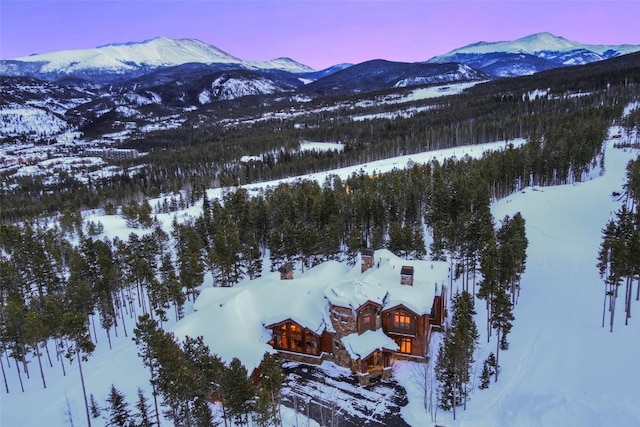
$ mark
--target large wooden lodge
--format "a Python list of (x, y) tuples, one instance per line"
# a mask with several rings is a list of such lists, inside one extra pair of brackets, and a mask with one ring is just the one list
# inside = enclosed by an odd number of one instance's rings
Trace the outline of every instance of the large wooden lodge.
[[(441, 330), (446, 314), (446, 288), (429, 277), (428, 261), (402, 261), (403, 265), (397, 265), (398, 258), (386, 258), (374, 259), (374, 251), (369, 249), (362, 252), (360, 274), (326, 286), (324, 290), (325, 302), (324, 311), (310, 321), (301, 316), (288, 315), (284, 308), (278, 320), (265, 324), (265, 328), (271, 332), (270, 344), (283, 359), (319, 364), (326, 360), (351, 369), (358, 377), (361, 384), (368, 384), (370, 379), (379, 377), (386, 378), (391, 377), (393, 360), (403, 360), (426, 361), (431, 334), (435, 330)], [(282, 279), (293, 280), (289, 265), (280, 271)]]

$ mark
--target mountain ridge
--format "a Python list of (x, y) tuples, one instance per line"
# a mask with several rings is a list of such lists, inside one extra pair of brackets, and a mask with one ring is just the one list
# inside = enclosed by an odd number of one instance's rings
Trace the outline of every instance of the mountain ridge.
[(509, 77), (532, 74), (554, 68), (586, 64), (635, 52), (640, 51), (640, 45), (590, 45), (569, 40), (552, 34), (548, 32), (541, 32), (529, 35), (516, 40), (510, 41), (487, 42), (483, 41), (473, 43), (432, 58), (425, 62), (433, 63), (459, 62), (482, 71), (494, 77)]
[(111, 73), (122, 74), (146, 68), (152, 69), (189, 63), (220, 64), (234, 64), (248, 68), (267, 69), (278, 69), (291, 72), (313, 72), (312, 68), (297, 62), (290, 58), (278, 58), (268, 61), (247, 61), (234, 56), (214, 46), (196, 39), (174, 39), (162, 36), (140, 42), (115, 43), (87, 49), (78, 49), (57, 51), (0, 61), (0, 72), (6, 72), (4, 64), (10, 61), (14, 63), (42, 63), (39, 73), (55, 73), (70, 74), (87, 71), (101, 71)]
[[(433, 57), (428, 61), (433, 61), (448, 58), (454, 54), (465, 53), (495, 53), (499, 52), (510, 53), (524, 53), (535, 54), (539, 52), (555, 51), (556, 52), (566, 52), (578, 49), (585, 49), (596, 53), (607, 58), (633, 52), (640, 50), (640, 45), (625, 44), (621, 45), (586, 44), (569, 40), (563, 37), (554, 35), (548, 32), (539, 32), (511, 41), (506, 41), (488, 42), (482, 41), (473, 43), (453, 50), (447, 53)], [(610, 53), (605, 55), (605, 51)]]

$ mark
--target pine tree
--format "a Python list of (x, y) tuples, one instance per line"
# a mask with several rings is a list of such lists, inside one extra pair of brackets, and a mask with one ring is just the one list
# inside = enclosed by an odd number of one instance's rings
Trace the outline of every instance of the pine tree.
[(242, 250), (242, 261), (244, 265), (243, 268), (246, 270), (247, 274), (251, 280), (261, 277), (262, 273), (262, 256), (257, 239), (253, 233), (249, 233), (248, 237), (243, 239)]
[[(513, 306), (508, 295), (506, 290), (500, 289), (494, 294), (491, 305), (492, 307), (491, 320), (492, 328), (496, 330), (497, 337), (496, 358), (496, 364), (499, 360), (499, 350), (508, 350), (508, 342), (506, 338), (511, 329), (514, 318), (512, 311)], [(498, 372), (496, 369), (495, 376), (496, 383), (498, 379)]]
[(139, 349), (138, 356), (142, 358), (144, 365), (148, 367), (150, 372), (150, 382), (152, 386), (156, 421), (157, 425), (160, 425), (160, 417), (157, 398), (158, 392), (157, 388), (159, 367), (159, 362), (156, 356), (156, 343), (159, 339), (161, 332), (156, 321), (152, 320), (149, 315), (144, 315), (139, 317), (138, 322), (134, 331), (134, 340)]
[(254, 421), (260, 426), (266, 427), (271, 426), (278, 426), (282, 424), (279, 411), (281, 391), (285, 377), (281, 365), (274, 356), (267, 353), (266, 352), (261, 363), (260, 381), (257, 393), (257, 399), (254, 405), (254, 411), (256, 415)]
[(91, 417), (95, 419), (95, 418), (99, 418), (101, 414), (101, 409), (94, 397), (93, 393), (91, 394), (90, 395), (90, 407)]
[(490, 383), (490, 378), (492, 374), (492, 373), (488, 365), (487, 361), (486, 359), (483, 363), (483, 367), (481, 375), (481, 382), (479, 386), (480, 389), (485, 389), (489, 387)]
[(215, 232), (213, 236), (213, 248), (209, 254), (209, 258), (213, 269), (214, 280), (219, 286), (228, 287), (238, 283), (244, 275), (244, 271), (242, 267), (241, 250), (241, 244), (239, 239), (237, 222), (231, 218), (227, 218), (222, 222), (220, 226)]
[(127, 427), (131, 426), (131, 420), (132, 416), (128, 407), (129, 405), (126, 400), (124, 395), (112, 385), (110, 391), (107, 401), (109, 405), (108, 409), (109, 411), (106, 426), (111, 427)]
[(407, 257), (409, 252), (410, 244), (406, 239), (407, 235), (403, 232), (403, 228), (396, 222), (392, 222), (389, 227), (389, 240), (387, 244), (387, 248), (397, 256)]
[(483, 368), (481, 376), (481, 383), (479, 387), (481, 389), (485, 389), (489, 387), (490, 381), (491, 376), (496, 374), (500, 369), (497, 363), (495, 354), (492, 351), (487, 358), (483, 362)]
[(187, 298), (191, 297), (194, 301), (199, 293), (197, 289), (202, 283), (204, 278), (204, 271), (203, 252), (204, 244), (201, 239), (195, 228), (189, 225), (181, 225), (175, 224), (173, 233), (176, 241), (176, 249), (180, 283), (187, 289)]
[(487, 313), (487, 342), (489, 342), (491, 334), (492, 302), (495, 294), (498, 290), (498, 261), (499, 255), (498, 248), (496, 244), (495, 238), (491, 237), (486, 242), (480, 254), (480, 271), (483, 277), (479, 284), (479, 290), (477, 294), (478, 298), (485, 300)]
[(138, 393), (138, 400), (135, 406), (136, 406), (137, 411), (135, 414), (135, 427), (152, 427), (154, 423), (151, 418), (153, 414), (150, 412), (151, 406), (147, 403), (147, 399), (144, 394), (141, 388), (138, 388), (137, 395)]
[(255, 390), (251, 380), (248, 376), (247, 371), (238, 358), (233, 358), (225, 372), (221, 386), (222, 394), (227, 411), (227, 415), (233, 418), (234, 422), (239, 425), (246, 425), (248, 422), (248, 415), (251, 411), (252, 401), (255, 395)]
[(499, 279), (501, 283), (505, 284), (511, 296), (511, 303), (516, 304), (520, 289), (520, 279), (526, 267), (526, 251), (528, 244), (525, 228), (525, 221), (519, 211), (511, 218), (506, 216), (496, 234), (500, 249), (500, 263), (499, 267), (500, 275)]
[(439, 406), (445, 410), (453, 410), (453, 415), (455, 420), (455, 410), (457, 406), (466, 405), (469, 389), (469, 385), (474, 358), (474, 354), (477, 347), (479, 335), (473, 317), (475, 313), (472, 296), (464, 291), (454, 297), (454, 310), (451, 323), (445, 330), (442, 343), (437, 356), (435, 370), (437, 379), (439, 383)]

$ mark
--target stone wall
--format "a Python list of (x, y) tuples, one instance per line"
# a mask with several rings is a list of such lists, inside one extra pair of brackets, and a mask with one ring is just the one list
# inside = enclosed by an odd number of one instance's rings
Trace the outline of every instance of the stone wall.
[(357, 320), (352, 309), (333, 305), (330, 305), (330, 314), (332, 325), (335, 331), (333, 347), (335, 363), (341, 366), (351, 368), (352, 361), (348, 352), (344, 347), (341, 341), (342, 338), (353, 333), (357, 332)]
[(335, 331), (338, 340), (350, 334), (357, 332), (357, 319), (352, 309), (333, 305), (330, 305), (330, 314), (332, 325)]

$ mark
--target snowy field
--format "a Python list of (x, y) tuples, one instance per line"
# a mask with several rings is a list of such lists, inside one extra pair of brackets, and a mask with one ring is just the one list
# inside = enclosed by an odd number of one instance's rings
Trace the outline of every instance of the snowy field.
[[(636, 368), (640, 355), (640, 319), (631, 317), (629, 326), (624, 326), (623, 309), (617, 310), (613, 334), (601, 327), (604, 287), (596, 266), (597, 253), (601, 240), (601, 230), (620, 205), (611, 195), (613, 191), (622, 192), (626, 164), (639, 153), (612, 148), (610, 141), (606, 150), (604, 176), (593, 177), (590, 181), (575, 185), (527, 189), (495, 203), (491, 209), (496, 221), (520, 211), (526, 221), (526, 232), (529, 240), (527, 269), (522, 278), (522, 289), (518, 305), (514, 309), (515, 320), (509, 337), (510, 349), (500, 353), (501, 372), (498, 383), (492, 383), (488, 390), (474, 390), (465, 412), (460, 410), (454, 423), (450, 413), (438, 412), (438, 424), (450, 426), (534, 426), (541, 427), (564, 426), (640, 426), (640, 400), (638, 392), (640, 377)], [(406, 378), (400, 382), (414, 392), (403, 415), (414, 426), (426, 425), (421, 396), (408, 376), (413, 372), (404, 366), (399, 372)], [(477, 357), (479, 375), (482, 362), (490, 351), (495, 351), (495, 341), (486, 344), (484, 301), (479, 301), (476, 320), (481, 334), (480, 340), (482, 348)], [(640, 303), (635, 302), (631, 310), (640, 310)]]
[[(437, 424), (453, 426), (640, 426), (640, 404), (636, 387), (640, 379), (635, 364), (640, 356), (640, 322), (632, 318), (628, 327), (623, 325), (621, 309), (613, 333), (601, 327), (603, 288), (595, 263), (602, 229), (620, 204), (611, 197), (612, 191), (621, 191), (626, 162), (638, 153), (614, 149), (609, 142), (606, 151), (605, 174), (582, 184), (526, 190), (502, 200), (492, 206), (496, 221), (520, 211), (526, 221), (529, 242), (527, 270), (523, 277), (520, 300), (514, 312), (516, 318), (510, 338), (510, 349), (499, 354), (502, 370), (499, 382), (484, 391), (474, 390), (465, 412), (460, 410), (454, 422), (449, 413), (437, 412)], [(43, 388), (36, 363), (31, 364), (31, 379), (24, 378), (25, 393), (21, 392), (13, 359), (9, 368), (3, 357), (10, 393), (1, 387), (0, 425), (4, 427), (23, 426), (65, 426), (73, 417), (73, 425), (85, 425), (84, 405), (77, 363), (66, 367), (68, 373), (64, 377), (50, 345), (53, 368), (45, 367), (47, 389)], [(149, 396), (148, 372), (136, 354), (137, 350), (131, 338), (135, 319), (129, 318), (125, 334), (121, 327), (111, 349), (99, 330), (97, 350), (83, 366), (87, 394), (92, 393), (100, 404), (104, 404), (112, 383), (134, 404), (138, 386)], [(481, 146), (470, 146), (386, 160), (330, 172), (344, 177), (360, 169), (371, 174), (402, 168), (409, 163), (469, 154), (478, 158), (485, 149), (500, 149), (507, 144), (503, 141)], [(407, 390), (409, 402), (402, 410), (403, 418), (412, 426), (434, 425), (422, 406), (422, 397), (411, 378), (415, 373), (409, 362), (395, 368), (396, 377)], [(92, 216), (89, 220), (102, 222), (109, 237), (119, 236), (125, 239), (131, 231), (120, 217)], [(495, 346), (495, 342), (486, 343), (486, 335), (480, 335), (481, 347), (476, 358), (480, 363)], [(285, 426), (308, 425), (291, 411), (284, 409)], [(482, 334), (486, 314), (482, 302), (478, 307), (477, 323)], [(178, 214), (178, 220), (199, 214), (201, 206), (197, 205), (189, 210)], [(175, 214), (158, 216), (166, 229), (170, 227)], [(250, 185), (254, 191), (277, 182)], [(322, 183), (328, 173), (309, 176)], [(222, 190), (209, 190), (208, 197), (219, 197)], [(92, 420), (92, 426), (104, 425), (103, 419)], [(212, 286), (209, 275), (204, 286)], [(517, 145), (524, 141), (509, 141)]]

